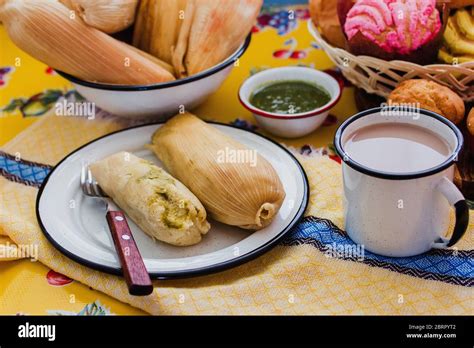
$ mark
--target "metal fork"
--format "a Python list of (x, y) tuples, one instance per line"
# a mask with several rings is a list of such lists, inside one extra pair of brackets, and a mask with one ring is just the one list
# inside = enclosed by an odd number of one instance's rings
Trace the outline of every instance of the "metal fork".
[(86, 196), (103, 199), (107, 206), (106, 218), (114, 241), (115, 248), (119, 256), (121, 263), (124, 277), (131, 295), (142, 296), (151, 294), (153, 290), (153, 286), (140, 253), (135, 242), (125, 215), (105, 193), (94, 179), (90, 169), (87, 165), (83, 165), (81, 170), (80, 185), (83, 192)]

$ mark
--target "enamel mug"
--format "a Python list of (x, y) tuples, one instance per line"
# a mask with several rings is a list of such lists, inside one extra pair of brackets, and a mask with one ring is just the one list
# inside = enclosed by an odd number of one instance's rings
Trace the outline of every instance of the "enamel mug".
[[(463, 136), (456, 126), (444, 117), (426, 110), (407, 108), (403, 110), (392, 107), (381, 107), (359, 113), (344, 122), (336, 132), (334, 143), (338, 154), (343, 160), (342, 165), (345, 202), (345, 229), (351, 239), (369, 251), (385, 256), (402, 257), (411, 256), (423, 253), (433, 248), (446, 248), (452, 246), (461, 239), (467, 228), (469, 219), (469, 210), (465, 199), (453, 182), (454, 166), (463, 143)], [(364, 127), (385, 122), (400, 122), (414, 125), (428, 129), (445, 140), (451, 151), (448, 158), (439, 165), (419, 172), (395, 173), (385, 172), (359, 164), (351, 158), (344, 148), (344, 144), (353, 132)], [(450, 225), (450, 212), (452, 206), (455, 211), (455, 226), (449, 239), (445, 235)]]

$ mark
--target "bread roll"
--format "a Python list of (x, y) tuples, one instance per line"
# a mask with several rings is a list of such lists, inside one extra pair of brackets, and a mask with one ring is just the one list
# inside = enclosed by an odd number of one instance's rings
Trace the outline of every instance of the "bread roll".
[(337, 9), (337, 0), (330, 1), (324, 0), (310, 0), (309, 5), (310, 14), (314, 25), (318, 27), (322, 35), (331, 45), (342, 48), (345, 47), (345, 37), (342, 30), (339, 19)]
[(422, 108), (440, 114), (454, 123), (458, 124), (464, 119), (465, 113), (465, 106), (463, 100), (454, 92), (450, 89), (435, 82), (421, 79), (403, 81), (390, 95), (388, 99), (390, 104), (400, 104), (417, 105)]
[(349, 51), (355, 55), (366, 55), (386, 60), (403, 60), (423, 65), (435, 62), (442, 43), (443, 23), (441, 13), (441, 8), (436, 7), (436, 0), (357, 0), (352, 6), (352, 0), (338, 0), (338, 7), (339, 15), (347, 40)]
[(470, 112), (467, 119), (467, 127), (472, 136), (473, 134), (474, 136), (474, 107), (473, 107)]

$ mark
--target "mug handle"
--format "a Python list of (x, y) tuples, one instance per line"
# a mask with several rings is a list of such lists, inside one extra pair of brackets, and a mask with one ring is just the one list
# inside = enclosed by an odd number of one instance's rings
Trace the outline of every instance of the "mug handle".
[(441, 236), (439, 241), (434, 242), (433, 247), (439, 249), (450, 247), (457, 243), (463, 236), (467, 229), (469, 221), (469, 209), (467, 203), (462, 194), (452, 181), (445, 177), (443, 177), (435, 188), (448, 200), (449, 204), (455, 208), (455, 213), (456, 217), (454, 230), (450, 240)]

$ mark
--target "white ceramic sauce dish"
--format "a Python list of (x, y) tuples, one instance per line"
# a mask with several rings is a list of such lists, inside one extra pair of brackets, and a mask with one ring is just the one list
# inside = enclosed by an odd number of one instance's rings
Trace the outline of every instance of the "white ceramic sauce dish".
[[(304, 136), (314, 131), (323, 124), (329, 113), (332, 107), (336, 105), (341, 96), (342, 88), (336, 79), (326, 73), (311, 68), (301, 67), (280, 67), (262, 71), (248, 78), (242, 85), (239, 92), (239, 99), (243, 106), (253, 113), (256, 120), (261, 127), (267, 131), (275, 135), (286, 138), (295, 138)], [(300, 81), (319, 86), (325, 89), (329, 94), (331, 98), (329, 102), (321, 107), (307, 112), (291, 114), (292, 115), (267, 112), (252, 105), (250, 100), (254, 92), (263, 86), (278, 82), (283, 82), (285, 81)]]
[(193, 109), (203, 102), (221, 86), (232, 70), (236, 62), (245, 52), (250, 44), (251, 38), (250, 33), (244, 43), (229, 57), (219, 64), (198, 74), (181, 79), (164, 83), (138, 86), (132, 85), (111, 85), (85, 81), (63, 72), (57, 71), (59, 75), (70, 81), (81, 95), (102, 109), (118, 116), (130, 119), (148, 119), (158, 121), (163, 121), (179, 112), (183, 107), (187, 110)]

